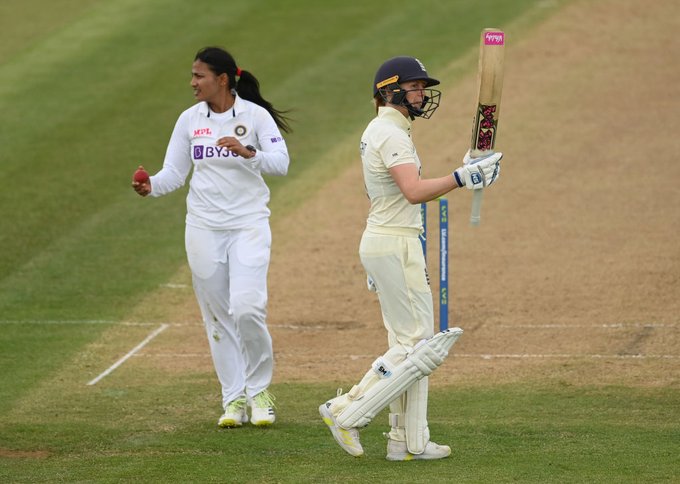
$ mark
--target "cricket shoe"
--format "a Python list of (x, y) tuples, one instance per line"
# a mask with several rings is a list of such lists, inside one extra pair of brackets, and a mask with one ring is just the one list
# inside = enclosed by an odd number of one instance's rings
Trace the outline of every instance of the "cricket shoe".
[(231, 402), (225, 407), (225, 411), (218, 421), (218, 426), (224, 428), (229, 428), (240, 427), (244, 423), (248, 422), (248, 418), (246, 410), (247, 406), (247, 402), (245, 397), (239, 397)]
[(390, 461), (430, 460), (442, 459), (448, 457), (451, 453), (450, 447), (445, 445), (440, 445), (430, 441), (426, 444), (424, 452), (420, 454), (413, 454), (408, 451), (406, 442), (389, 439), (388, 438), (387, 453), (386, 459)]
[(335, 418), (331, 413), (329, 408), (331, 404), (330, 401), (319, 406), (319, 412), (324, 422), (329, 428), (333, 436), (342, 449), (351, 455), (357, 457), (362, 456), (364, 452), (359, 439), (359, 432), (356, 428), (346, 429), (339, 426)]
[(264, 390), (253, 397), (251, 404), (251, 423), (256, 426), (263, 427), (272, 425), (275, 421), (276, 417), (274, 409), (274, 396), (266, 390)]

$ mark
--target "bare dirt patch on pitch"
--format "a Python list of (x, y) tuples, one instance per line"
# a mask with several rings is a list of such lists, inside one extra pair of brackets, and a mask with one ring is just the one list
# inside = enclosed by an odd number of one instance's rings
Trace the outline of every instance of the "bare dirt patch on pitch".
[[(482, 225), (475, 230), (467, 225), (470, 194), (454, 192), (449, 195), (452, 216), (450, 258), (451, 283), (450, 323), (466, 330), (454, 352), (472, 356), (451, 358), (433, 377), (434, 382), (514, 381), (519, 378), (555, 378), (584, 383), (678, 384), (680, 361), (680, 247), (676, 241), (680, 228), (680, 164), (673, 159), (680, 146), (676, 133), (680, 125), (680, 92), (680, 71), (674, 55), (680, 50), (680, 40), (676, 35), (680, 9), (674, 2), (610, 1), (572, 4), (517, 43), (517, 32), (507, 31), (506, 74), (498, 145), (506, 154), (500, 183), (485, 194)], [(353, 383), (387, 347), (376, 298), (366, 290), (357, 252), (367, 208), (358, 157), (349, 169), (285, 220), (274, 219), (274, 248), (270, 282), (271, 294), (270, 320), (277, 350), (277, 380), (335, 380)], [(414, 137), (427, 176), (441, 176), (456, 167), (467, 146), (475, 78), (443, 86), (443, 104), (431, 120), (416, 120)], [(428, 265), (435, 274), (437, 245), (431, 242)], [(435, 224), (430, 223), (430, 241), (436, 241)], [(342, 329), (332, 327), (330, 321), (346, 321)], [(300, 330), (282, 329), (282, 325), (300, 325)], [(624, 323), (626, 327), (602, 326)]]
[(21, 459), (44, 459), (50, 457), (51, 453), (47, 451), (22, 451), (3, 448), (0, 448), (0, 458)]
[[(498, 147), (506, 153), (500, 182), (485, 194), (480, 228), (467, 226), (471, 195), (461, 190), (449, 194), (451, 216), (450, 255), (450, 324), (466, 330), (450, 359), (432, 377), (433, 384), (501, 383), (550, 380), (573, 384), (679, 385), (680, 366), (680, 195), (680, 165), (675, 158), (680, 150), (680, 70), (676, 57), (680, 49), (680, 7), (673, 1), (646, 2), (610, 0), (602, 2), (575, 2), (526, 35), (507, 29), (506, 69)], [(336, 381), (352, 385), (387, 346), (376, 297), (367, 290), (357, 251), (368, 207), (357, 154), (350, 167), (292, 213), (273, 219), (273, 255), (270, 276), (270, 325), (276, 350), (276, 381)], [(414, 136), (426, 177), (442, 176), (458, 166), (467, 146), (474, 98), (474, 76), (444, 82), (442, 106), (431, 120), (416, 120)], [(184, 293), (181, 312), (186, 318), (199, 320), (193, 297)], [(436, 287), (437, 244), (431, 243), (428, 264)], [(204, 335), (199, 325), (172, 329)], [(436, 228), (433, 222), (429, 239), (436, 241)], [(436, 220), (432, 203), (430, 220)], [(209, 359), (199, 364), (209, 368)], [(367, 107), (366, 123), (372, 114)]]

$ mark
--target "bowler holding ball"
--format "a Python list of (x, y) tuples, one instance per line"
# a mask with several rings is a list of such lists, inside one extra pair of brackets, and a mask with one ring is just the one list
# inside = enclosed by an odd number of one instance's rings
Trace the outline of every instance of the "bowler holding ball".
[(145, 196), (149, 194), (151, 190), (149, 179), (149, 175), (141, 165), (140, 165), (133, 175), (132, 186), (140, 195)]
[(209, 47), (200, 50), (193, 59), (191, 85), (197, 103), (180, 114), (169, 141), (162, 169), (150, 177), (141, 165), (133, 175), (132, 188), (141, 196), (159, 197), (179, 189), (189, 179), (185, 236), (185, 246), (194, 289), (207, 335), (214, 365), (221, 388), (221, 416), (216, 423), (223, 428), (237, 428), (248, 422), (256, 426), (269, 426), (275, 422), (274, 398), (268, 390), (272, 380), (274, 360), (272, 341), (266, 322), (267, 308), (267, 275), (270, 258), (271, 236), (268, 204), (271, 194), (262, 174), (285, 176), (289, 165), (288, 151), (280, 130), (291, 131), (286, 117), (261, 96), (258, 80), (249, 72), (238, 67), (233, 57), (220, 47)]

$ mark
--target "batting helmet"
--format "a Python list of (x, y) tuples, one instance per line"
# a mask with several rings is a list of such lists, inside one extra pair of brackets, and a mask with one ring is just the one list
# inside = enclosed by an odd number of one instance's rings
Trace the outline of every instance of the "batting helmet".
[[(397, 76), (396, 82), (401, 83), (414, 80), (423, 80), (427, 81), (426, 88), (440, 84), (439, 80), (429, 77), (425, 68), (421, 61), (413, 57), (403, 56), (397, 56), (386, 61), (381, 65), (376, 74), (373, 88), (373, 96), (377, 95), (380, 87), (385, 86), (384, 82), (389, 81), (395, 82), (394, 77)], [(383, 84), (383, 86), (378, 85)]]
[(422, 62), (416, 58), (405, 56), (398, 56), (385, 61), (378, 70), (375, 76), (373, 87), (373, 93), (374, 97), (380, 94), (386, 102), (406, 107), (411, 115), (429, 118), (439, 104), (440, 91), (431, 89), (426, 90), (424, 101), (420, 107), (414, 107), (405, 101), (407, 92), (400, 88), (399, 84), (410, 81), (421, 80), (426, 82), (426, 88), (440, 84), (440, 81), (429, 76)]

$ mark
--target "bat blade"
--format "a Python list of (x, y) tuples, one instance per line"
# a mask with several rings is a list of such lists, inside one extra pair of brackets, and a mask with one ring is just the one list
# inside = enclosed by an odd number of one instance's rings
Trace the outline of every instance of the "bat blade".
[[(501, 29), (487, 28), (482, 30), (480, 38), (480, 48), (478, 68), (478, 96), (472, 131), (471, 144), (471, 157), (475, 158), (489, 154), (494, 151), (496, 141), (503, 81), (505, 34)], [(483, 197), (483, 189), (474, 190), (470, 220), (470, 224), (474, 226), (479, 225), (481, 218), (481, 204)]]

